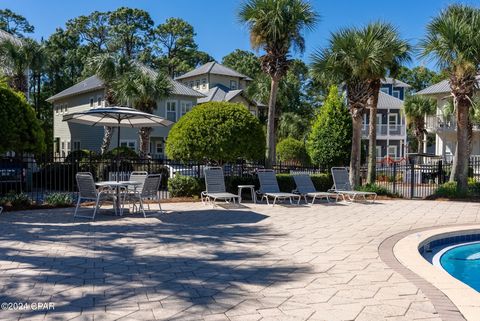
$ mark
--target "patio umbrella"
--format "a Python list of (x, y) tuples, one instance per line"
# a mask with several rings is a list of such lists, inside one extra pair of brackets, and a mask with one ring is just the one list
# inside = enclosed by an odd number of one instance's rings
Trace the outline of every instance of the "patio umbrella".
[[(161, 117), (151, 114), (139, 111), (135, 109), (124, 107), (118, 107), (114, 107), (96, 108), (83, 112), (68, 114), (63, 117), (63, 121), (93, 126), (100, 126), (117, 127), (117, 147), (120, 147), (120, 127), (128, 127), (132, 128), (168, 126), (174, 123)], [(117, 172), (119, 171), (119, 158), (117, 152), (116, 162)], [(119, 179), (119, 175), (117, 174), (117, 182)]]

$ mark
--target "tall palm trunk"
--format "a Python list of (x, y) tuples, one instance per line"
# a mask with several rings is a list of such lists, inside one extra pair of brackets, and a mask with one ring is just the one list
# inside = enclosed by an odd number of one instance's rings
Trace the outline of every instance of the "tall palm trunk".
[(271, 77), (271, 87), (269, 99), (268, 110), (267, 128), (266, 147), (266, 162), (265, 166), (271, 169), (276, 159), (275, 146), (275, 119), (276, 113), (275, 109), (276, 105), (276, 98), (278, 90), (279, 82), (275, 77)]
[(141, 156), (144, 158), (149, 154), (150, 140), (150, 136), (153, 129), (150, 127), (141, 127), (139, 131), (140, 151)]
[(368, 101), (370, 97), (369, 82), (367, 81), (353, 81), (347, 85), (347, 96), (349, 104), (349, 107), (352, 119), (352, 125), (353, 129), (350, 165), (350, 182), (353, 187), (361, 185), (360, 158), (361, 160), (361, 133), (363, 117)]
[[(103, 155), (108, 149), (110, 147), (111, 141), (113, 134), (113, 128), (108, 126), (104, 126), (104, 136), (102, 141), (101, 150), (101, 154)], [(105, 96), (105, 100), (106, 106), (110, 106), (115, 103), (114, 100), (114, 96), (112, 90), (107, 86), (106, 86), (104, 94)]]
[(472, 126), (469, 115), (469, 109), (471, 102), (465, 98), (463, 99), (458, 99), (457, 104), (457, 111), (456, 115), (457, 121), (457, 146), (454, 161), (454, 165), (452, 171), (451, 180), (457, 181), (459, 191), (466, 191), (468, 184), (468, 171), (471, 146), (471, 136)]
[(372, 95), (370, 101), (370, 110), (369, 139), (368, 160), (367, 179), (367, 183), (371, 184), (375, 183), (376, 177), (376, 143), (377, 125), (376, 121), (377, 117), (377, 109), (379, 96), (379, 92), (381, 85), (380, 78), (371, 82), (370, 88), (372, 91)]

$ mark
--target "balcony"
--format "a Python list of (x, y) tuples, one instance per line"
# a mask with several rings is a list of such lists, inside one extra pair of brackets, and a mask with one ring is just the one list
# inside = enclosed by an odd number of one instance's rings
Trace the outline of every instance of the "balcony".
[[(405, 136), (405, 125), (395, 125), (381, 124), (377, 124), (376, 130), (377, 132), (377, 138), (387, 138), (387, 137), (391, 139), (393, 138), (397, 139), (406, 137)], [(365, 124), (362, 128), (362, 134), (363, 138), (367, 138), (368, 136), (369, 128), (369, 124)]]
[[(454, 117), (448, 117), (446, 118), (442, 116), (427, 116), (425, 125), (428, 132), (433, 133), (439, 132), (456, 131), (457, 126), (456, 121)], [(480, 124), (473, 124), (473, 130), (476, 131), (480, 131)]]

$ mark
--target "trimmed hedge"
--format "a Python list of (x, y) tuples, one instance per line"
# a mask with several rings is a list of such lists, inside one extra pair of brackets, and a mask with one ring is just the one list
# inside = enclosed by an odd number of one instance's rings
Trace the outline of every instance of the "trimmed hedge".
[[(201, 192), (205, 190), (204, 179), (177, 175), (176, 177), (169, 179), (168, 185), (168, 189), (172, 197), (191, 197), (196, 195), (199, 196)], [(238, 185), (255, 185), (255, 189), (258, 190), (260, 185), (257, 177), (255, 176), (245, 177), (225, 177), (225, 183), (227, 192), (238, 194)], [(333, 183), (331, 176), (328, 174), (316, 174), (310, 175), (314, 185), (318, 191), (326, 191), (332, 187)], [(277, 174), (277, 180), (281, 191), (290, 192), (296, 189), (296, 187), (293, 176), (289, 174)]]

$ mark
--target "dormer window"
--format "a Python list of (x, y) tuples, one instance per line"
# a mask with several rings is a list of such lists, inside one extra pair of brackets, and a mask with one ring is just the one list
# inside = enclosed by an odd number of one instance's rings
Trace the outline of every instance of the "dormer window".
[(89, 103), (91, 108), (95, 107), (94, 106), (94, 98), (92, 97), (91, 96), (90, 101)]
[(202, 81), (202, 89), (206, 89), (206, 78), (203, 78)]
[(230, 89), (234, 90), (237, 89), (237, 81), (235, 80), (231, 80), (230, 83)]
[(400, 90), (393, 90), (392, 95), (396, 98), (400, 99)]
[(391, 94), (389, 92), (389, 88), (387, 87), (383, 87), (380, 89), (383, 93), (387, 94)]
[(102, 96), (98, 96), (97, 99), (97, 107), (101, 107), (102, 105), (102, 101), (103, 97)]
[(200, 80), (196, 80), (196, 88), (199, 89), (200, 87)]
[(190, 81), (190, 88), (193, 88), (194, 84), (194, 82), (192, 81)]

